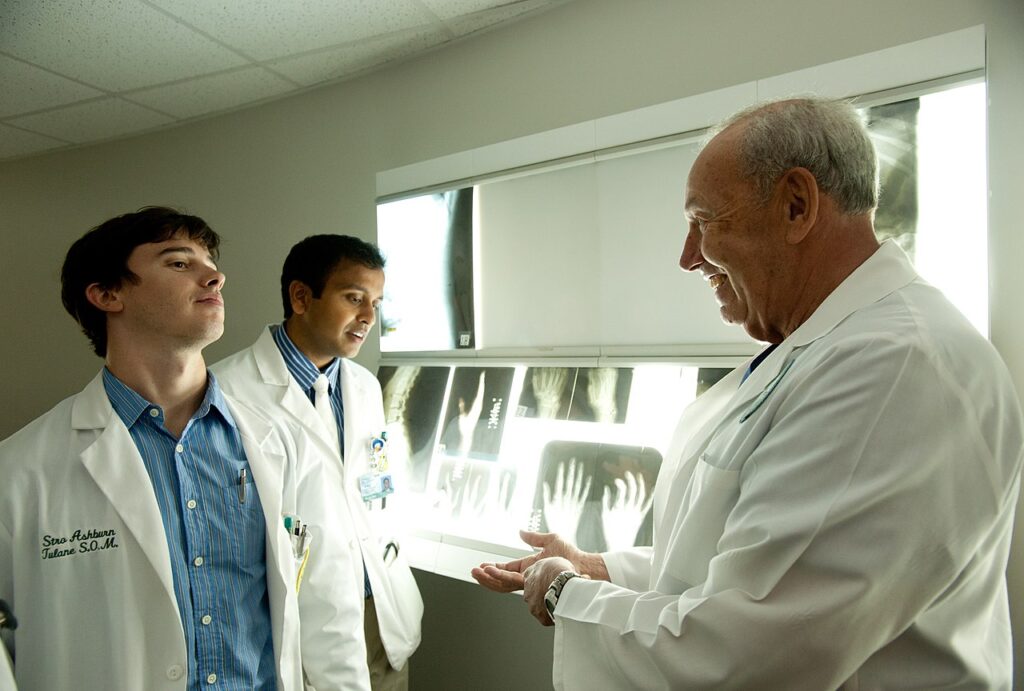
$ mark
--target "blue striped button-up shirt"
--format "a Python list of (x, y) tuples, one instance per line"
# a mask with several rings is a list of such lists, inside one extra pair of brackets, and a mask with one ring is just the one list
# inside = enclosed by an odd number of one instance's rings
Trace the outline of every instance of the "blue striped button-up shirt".
[[(174, 590), (185, 635), (188, 658), (188, 688), (224, 690), (275, 689), (277, 679), (266, 579), (265, 519), (238, 430), (213, 374), (208, 374), (208, 387), (202, 403), (177, 440), (164, 426), (164, 412), (124, 384), (105, 368), (103, 372), (104, 387), (114, 410), (127, 427), (148, 471), (156, 496), (169, 549)], [(245, 477), (245, 502), (240, 501), (243, 472)]]

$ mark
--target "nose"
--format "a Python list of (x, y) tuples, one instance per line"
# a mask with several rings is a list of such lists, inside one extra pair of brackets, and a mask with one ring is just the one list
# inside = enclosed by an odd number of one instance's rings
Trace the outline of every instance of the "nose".
[(204, 278), (204, 285), (211, 288), (217, 288), (222, 289), (226, 279), (225, 275), (217, 269), (211, 269), (211, 273)]
[(367, 300), (362, 304), (359, 316), (359, 320), (368, 326), (372, 326), (375, 322), (376, 316), (376, 311), (372, 303)]
[(700, 249), (701, 241), (701, 234), (695, 228), (691, 227), (688, 231), (679, 261), (679, 265), (682, 270), (689, 271), (697, 271), (705, 261)]

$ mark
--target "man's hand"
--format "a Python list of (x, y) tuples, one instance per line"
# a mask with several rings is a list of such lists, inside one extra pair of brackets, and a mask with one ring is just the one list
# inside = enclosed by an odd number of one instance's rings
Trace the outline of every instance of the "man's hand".
[(548, 614), (544, 601), (546, 593), (551, 584), (561, 572), (575, 569), (573, 564), (565, 558), (557, 557), (552, 557), (539, 560), (527, 568), (524, 574), (524, 600), (531, 614), (544, 626), (551, 626), (555, 623)]
[(471, 575), (484, 587), (497, 592), (506, 593), (524, 589), (524, 572), (537, 561), (554, 557), (559, 557), (571, 563), (569, 568), (597, 580), (609, 580), (607, 570), (601, 555), (582, 551), (556, 534), (520, 531), (520, 535), (527, 544), (540, 551), (509, 563), (483, 564), (471, 570)]

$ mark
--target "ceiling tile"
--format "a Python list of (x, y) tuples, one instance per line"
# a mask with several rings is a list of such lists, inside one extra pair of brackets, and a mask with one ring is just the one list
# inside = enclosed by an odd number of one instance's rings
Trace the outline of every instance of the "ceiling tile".
[(440, 29), (418, 29), (390, 35), (373, 40), (355, 43), (336, 48), (272, 62), (267, 65), (305, 86), (337, 79), (426, 49), (449, 39), (447, 33)]
[(102, 92), (53, 74), (37, 67), (0, 55), (0, 84), (3, 84), (3, 97), (0, 101), (0, 118), (53, 107), (103, 95)]
[[(486, 10), (466, 14), (446, 19), (446, 23), (457, 36), (463, 36), (516, 18), (538, 10), (548, 8), (554, 4), (553, 0), (521, 0), (521, 1)], [(460, 0), (468, 3), (473, 0)]]
[(499, 0), (419, 0), (441, 19), (446, 20), (462, 15), (469, 14), (502, 6), (514, 6), (522, 3), (521, 1)]
[(12, 158), (41, 152), (66, 145), (63, 141), (0, 124), (0, 158)]
[(279, 95), (295, 89), (295, 85), (260, 67), (254, 67), (211, 76), (198, 78), (175, 84), (125, 94), (126, 99), (151, 107), (179, 118), (187, 118), (230, 109)]
[(150, 110), (114, 97), (9, 120), (10, 124), (77, 143), (95, 141), (133, 133), (173, 122), (173, 119)]
[(212, 2), (208, 0), (148, 0), (229, 45), (258, 60), (268, 60), (341, 44), (351, 41), (419, 26), (429, 22), (430, 18), (414, 0), (391, 0), (384, 4), (377, 0), (306, 0), (302, 2), (283, 2), (279, 0), (250, 0), (246, 2)]
[(3, 37), (3, 52), (102, 89), (117, 91), (183, 79), (242, 65), (245, 60), (226, 48), (186, 27), (157, 10), (135, 0), (38, 0), (31, 2), (0, 2), (0, 33)]

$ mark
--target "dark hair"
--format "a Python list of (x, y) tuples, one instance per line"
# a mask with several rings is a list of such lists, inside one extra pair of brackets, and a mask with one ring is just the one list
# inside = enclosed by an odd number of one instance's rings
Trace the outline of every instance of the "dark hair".
[(314, 298), (319, 298), (330, 276), (342, 261), (350, 261), (372, 269), (383, 269), (386, 261), (376, 245), (351, 236), (331, 234), (322, 234), (307, 237), (292, 247), (285, 261), (281, 277), (281, 291), (285, 320), (293, 314), (290, 297), (289, 288), (292, 282), (298, 280), (310, 287)]
[(68, 313), (79, 323), (97, 355), (105, 358), (107, 347), (106, 314), (90, 303), (85, 293), (89, 285), (97, 284), (106, 289), (118, 289), (124, 282), (137, 283), (139, 279), (127, 266), (128, 259), (136, 247), (144, 244), (163, 242), (181, 234), (203, 245), (215, 259), (221, 238), (202, 219), (167, 207), (147, 206), (135, 212), (115, 217), (91, 229), (70, 247), (64, 261), (61, 274), (61, 295), (63, 304)]

